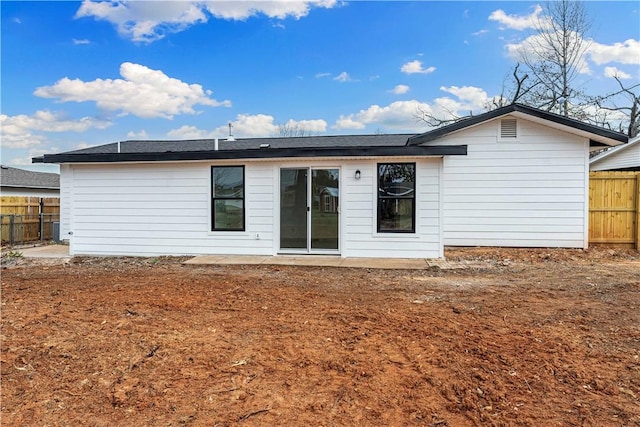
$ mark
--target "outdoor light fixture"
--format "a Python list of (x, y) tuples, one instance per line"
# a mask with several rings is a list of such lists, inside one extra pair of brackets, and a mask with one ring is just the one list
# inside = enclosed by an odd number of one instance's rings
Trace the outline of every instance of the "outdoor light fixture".
[(358, 180), (361, 178), (361, 172), (359, 169), (355, 171), (355, 179)]

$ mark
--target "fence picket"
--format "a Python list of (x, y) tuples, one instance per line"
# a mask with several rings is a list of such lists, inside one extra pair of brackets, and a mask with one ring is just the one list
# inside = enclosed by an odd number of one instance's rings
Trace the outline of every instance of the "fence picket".
[(0, 234), (2, 242), (12, 244), (40, 240), (49, 240), (53, 239), (53, 223), (59, 221), (60, 203), (60, 199), (53, 197), (42, 198), (36, 197), (2, 196), (0, 199)]
[(620, 245), (640, 249), (640, 172), (591, 172), (589, 186), (589, 242)]

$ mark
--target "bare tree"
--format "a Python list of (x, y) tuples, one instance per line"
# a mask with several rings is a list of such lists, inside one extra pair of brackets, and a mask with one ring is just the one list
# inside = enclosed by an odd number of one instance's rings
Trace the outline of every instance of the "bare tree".
[(517, 63), (510, 74), (506, 75), (503, 81), (500, 95), (491, 99), (485, 107), (487, 110), (491, 110), (515, 103), (526, 103), (526, 100), (530, 93), (536, 89), (540, 84), (529, 79), (530, 75), (520, 71), (521, 63)]
[[(593, 101), (597, 107), (599, 113), (595, 119), (599, 125), (625, 133), (631, 138), (640, 135), (640, 82), (627, 88), (618, 76), (613, 76), (621, 89), (608, 95), (595, 97)], [(618, 125), (611, 125), (613, 123)]]
[[(521, 64), (517, 63), (510, 75), (504, 77), (501, 90), (501, 94), (491, 99), (484, 105), (484, 109), (488, 111), (503, 107), (511, 104), (519, 102), (529, 94), (540, 83), (531, 83), (527, 81), (530, 75), (521, 73), (519, 69)], [(441, 117), (437, 117), (429, 110), (418, 107), (413, 116), (417, 122), (422, 122), (431, 127), (438, 127), (457, 122), (473, 116), (472, 110), (466, 115), (460, 115), (450, 110), (446, 110)]]
[(465, 118), (470, 117), (474, 114), (470, 111), (468, 115), (459, 115), (451, 111), (447, 110), (445, 115), (438, 117), (433, 114), (431, 110), (427, 110), (421, 107), (417, 107), (415, 112), (413, 114), (413, 119), (417, 122), (421, 122), (431, 127), (438, 127), (454, 123)]
[(535, 25), (534, 32), (522, 45), (520, 52), (522, 62), (527, 67), (526, 74), (531, 76), (530, 90), (519, 98), (528, 104), (544, 110), (559, 112), (565, 116), (572, 116), (572, 106), (580, 104), (579, 100), (583, 95), (581, 90), (575, 86), (577, 77), (586, 65), (584, 56), (590, 45), (587, 35), (591, 25), (583, 4), (573, 0), (548, 1), (545, 8), (545, 13), (540, 16)]
[(305, 127), (298, 124), (294, 124), (287, 123), (278, 125), (277, 135), (275, 136), (288, 138), (289, 137), (296, 137), (315, 136), (319, 134), (318, 132), (314, 132), (309, 130)]
[[(520, 63), (516, 64), (511, 73), (504, 78), (500, 95), (488, 100), (485, 106), (485, 110), (491, 110), (515, 103), (520, 103), (622, 132), (631, 137), (640, 134), (640, 106), (639, 83), (626, 88), (618, 77), (614, 77), (621, 89), (603, 96), (588, 96), (580, 86), (580, 74), (588, 70), (585, 55), (591, 44), (588, 34), (591, 27), (591, 22), (582, 3), (575, 0), (548, 1), (543, 12), (538, 18), (532, 32), (520, 46)], [(446, 112), (441, 116), (436, 116), (429, 110), (418, 109), (414, 114), (414, 119), (433, 127), (450, 124), (472, 116), (471, 112), (467, 115), (459, 115), (451, 111)]]

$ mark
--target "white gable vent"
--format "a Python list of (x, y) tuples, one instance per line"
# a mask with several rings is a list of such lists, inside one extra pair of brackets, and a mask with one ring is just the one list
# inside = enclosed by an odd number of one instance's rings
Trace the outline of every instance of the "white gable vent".
[(513, 139), (517, 138), (517, 119), (502, 119), (500, 127), (500, 138), (505, 139)]

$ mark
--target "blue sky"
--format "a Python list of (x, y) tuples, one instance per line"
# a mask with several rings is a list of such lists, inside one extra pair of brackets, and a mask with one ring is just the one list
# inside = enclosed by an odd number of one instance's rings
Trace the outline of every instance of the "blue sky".
[[(1, 83), (2, 163), (34, 170), (55, 170), (55, 166), (31, 165), (31, 157), (128, 139), (186, 139), (227, 137), (229, 121), (235, 137), (277, 136), (279, 125), (301, 128), (318, 135), (414, 132), (429, 130), (414, 118), (418, 108), (443, 117), (450, 113), (481, 112), (485, 102), (500, 94), (504, 79), (516, 62), (517, 52), (532, 34), (532, 23), (543, 16), (539, 2), (389, 1), (254, 1), (201, 2), (140, 0), (131, 2), (1, 1)], [(611, 76), (616, 75), (630, 85), (640, 81), (640, 7), (636, 1), (585, 2), (592, 24), (589, 35), (591, 42), (578, 83), (588, 93), (596, 95), (612, 92), (618, 86)]]

